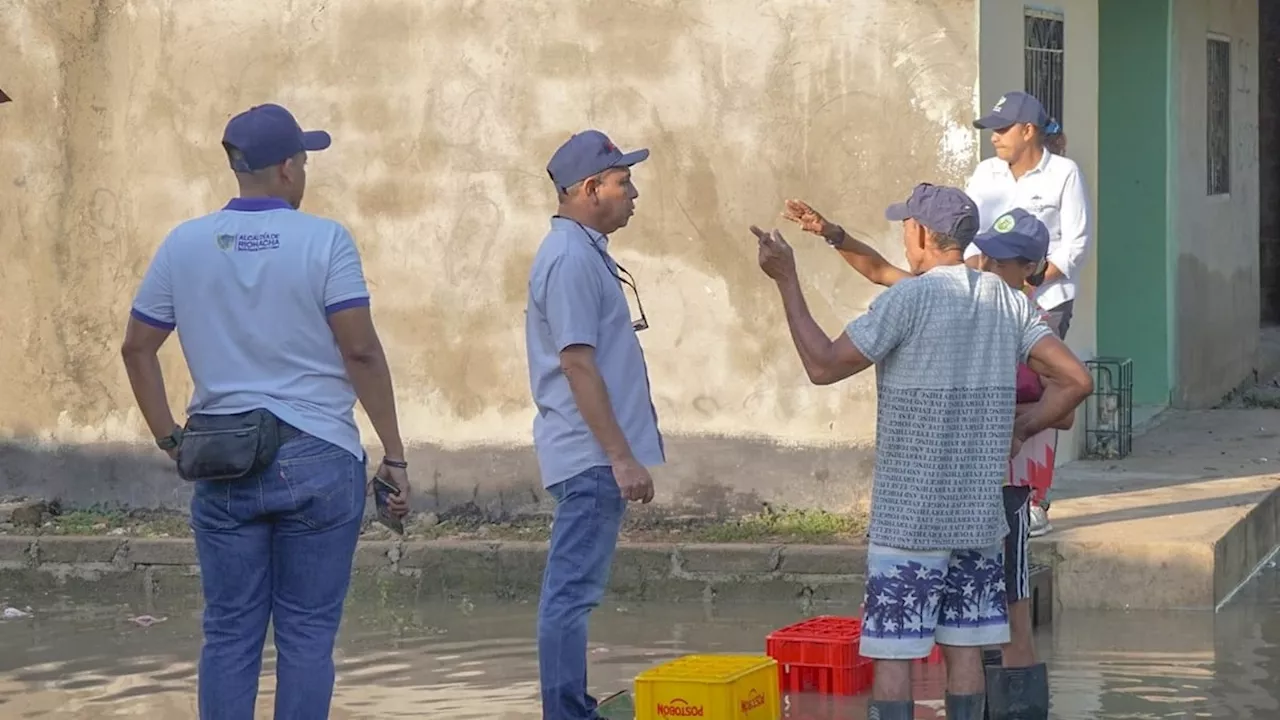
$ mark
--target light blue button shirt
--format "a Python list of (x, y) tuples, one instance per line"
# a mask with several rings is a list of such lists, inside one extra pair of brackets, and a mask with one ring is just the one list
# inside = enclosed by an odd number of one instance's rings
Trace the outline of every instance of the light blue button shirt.
[(580, 413), (560, 364), (560, 352), (572, 345), (591, 345), (616, 419), (637, 460), (648, 468), (665, 462), (663, 443), (652, 401), (644, 357), (614, 263), (607, 253), (608, 238), (569, 219), (555, 217), (536, 255), (530, 275), (526, 313), (526, 342), (532, 392), (537, 411), (533, 426), (534, 443), (545, 488), (578, 475), (591, 467), (610, 464), (604, 451)]
[(188, 413), (231, 414), (263, 408), (297, 429), (345, 449), (361, 459), (364, 455), (353, 413), (356, 397), (327, 318), (332, 313), (370, 303), (356, 244), (340, 223), (297, 211), (280, 199), (234, 199), (221, 211), (183, 223), (173, 230), (156, 252), (132, 306), (133, 318), (158, 328), (176, 330), (195, 386)]

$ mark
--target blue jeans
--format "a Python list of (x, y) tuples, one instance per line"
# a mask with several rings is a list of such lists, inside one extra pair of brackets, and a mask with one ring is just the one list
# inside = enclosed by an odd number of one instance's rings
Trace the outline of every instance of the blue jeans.
[(322, 720), (328, 717), (334, 681), (333, 651), (365, 505), (365, 462), (341, 448), (306, 434), (284, 443), (275, 462), (259, 475), (231, 482), (197, 482), (194, 489), (191, 518), (200, 563), (205, 604), (203, 619), (204, 642), (199, 665), (199, 710), (201, 720), (253, 720), (268, 620), (272, 622), (277, 653), (275, 720)]
[(587, 693), (587, 671), (588, 617), (603, 597), (626, 505), (610, 467), (599, 465), (547, 489), (556, 502), (548, 559), (543, 582), (538, 613), (538, 644), (542, 702), (544, 720), (595, 720), (597, 701)]

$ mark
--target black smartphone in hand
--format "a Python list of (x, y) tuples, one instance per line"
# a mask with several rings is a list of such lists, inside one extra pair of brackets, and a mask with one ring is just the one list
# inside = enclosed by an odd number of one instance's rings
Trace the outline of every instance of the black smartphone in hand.
[(373, 479), (376, 510), (378, 522), (400, 535), (405, 534), (402, 519), (395, 517), (389, 512), (388, 505), (389, 495), (399, 494), (399, 487), (376, 475)]

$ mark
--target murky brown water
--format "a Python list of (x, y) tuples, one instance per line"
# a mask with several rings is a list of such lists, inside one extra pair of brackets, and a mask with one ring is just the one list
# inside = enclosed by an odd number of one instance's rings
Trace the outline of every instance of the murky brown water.
[[(1094, 720), (1098, 718), (1280, 718), (1280, 571), (1268, 570), (1221, 613), (1064, 613), (1037, 641), (1052, 668), (1054, 715), (1059, 720)], [(339, 677), (332, 717), (336, 720), (393, 717), (473, 719), (536, 718), (536, 660), (531, 640), (534, 609), (530, 604), (479, 606), (425, 606), (398, 612), (356, 605), (349, 610), (338, 659)], [(33, 618), (0, 622), (0, 718), (95, 720), (134, 717), (177, 719), (195, 718), (194, 680), (199, 641), (198, 615), (189, 608), (171, 613), (167, 621), (144, 629), (129, 622), (129, 606), (80, 602), (65, 598), (8, 598), (10, 604), (34, 606)], [(762, 651), (765, 633), (798, 618), (797, 610), (786, 606), (705, 607), (697, 605), (611, 605), (599, 610), (593, 628), (592, 681), (602, 692), (625, 687), (636, 673), (664, 659), (694, 652)], [(819, 720), (863, 717), (864, 701), (856, 699), (830, 709), (811, 697), (792, 716)], [(941, 717), (939, 677), (927, 674), (919, 684), (919, 718)], [(259, 717), (269, 718), (273, 687), (269, 654), (262, 685)]]

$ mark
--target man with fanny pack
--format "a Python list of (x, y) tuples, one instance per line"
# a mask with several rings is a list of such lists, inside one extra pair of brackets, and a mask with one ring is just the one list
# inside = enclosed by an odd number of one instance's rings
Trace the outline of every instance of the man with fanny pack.
[[(227, 125), (222, 142), (241, 191), (222, 210), (178, 225), (158, 248), (133, 303), (122, 352), (134, 395), (158, 446), (177, 462), (179, 474), (194, 484), (191, 511), (204, 591), (204, 639), (199, 668), (199, 706), (201, 719), (252, 720), (268, 621), (272, 622), (277, 651), (275, 719), (328, 718), (334, 679), (333, 649), (365, 507), (366, 459), (352, 411), (359, 398), (385, 450), (377, 474), (400, 489), (389, 498), (390, 513), (401, 518), (407, 513), (409, 488), (389, 369), (370, 315), (370, 301), (358, 252), (349, 232), (337, 222), (297, 211), (305, 190), (307, 153), (326, 149), (332, 140), (324, 131), (303, 132), (289, 111), (277, 105), (261, 105), (235, 116)], [(177, 426), (170, 411), (157, 351), (176, 328), (195, 387), (185, 428)]]

